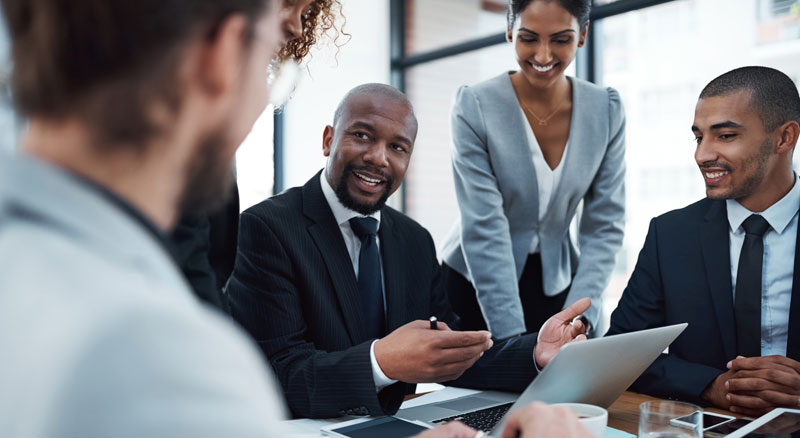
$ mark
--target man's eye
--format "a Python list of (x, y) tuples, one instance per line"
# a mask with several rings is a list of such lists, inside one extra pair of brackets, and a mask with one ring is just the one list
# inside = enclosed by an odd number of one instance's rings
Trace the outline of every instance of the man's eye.
[(368, 134), (367, 134), (363, 132), (356, 132), (352, 134), (354, 135), (353, 136), (362, 140), (366, 140), (369, 138)]

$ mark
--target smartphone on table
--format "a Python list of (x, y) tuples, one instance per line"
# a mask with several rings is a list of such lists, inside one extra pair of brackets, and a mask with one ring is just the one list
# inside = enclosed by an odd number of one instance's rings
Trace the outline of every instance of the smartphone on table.
[(736, 417), (709, 412), (701, 411), (696, 411), (692, 413), (681, 417), (670, 420), (670, 424), (677, 426), (682, 426), (692, 428), (695, 423), (696, 425), (697, 416), (702, 415), (702, 423), (704, 432), (716, 427), (730, 422), (736, 420)]

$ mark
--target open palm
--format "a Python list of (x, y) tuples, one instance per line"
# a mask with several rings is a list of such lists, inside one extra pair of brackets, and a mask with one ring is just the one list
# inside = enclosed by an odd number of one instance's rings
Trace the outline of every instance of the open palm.
[(563, 310), (549, 318), (543, 325), (539, 331), (537, 344), (534, 350), (534, 354), (537, 364), (541, 367), (545, 367), (556, 355), (561, 347), (569, 342), (586, 340), (584, 323), (577, 321), (573, 322), (574, 319), (589, 309), (592, 301), (588, 298), (582, 298)]

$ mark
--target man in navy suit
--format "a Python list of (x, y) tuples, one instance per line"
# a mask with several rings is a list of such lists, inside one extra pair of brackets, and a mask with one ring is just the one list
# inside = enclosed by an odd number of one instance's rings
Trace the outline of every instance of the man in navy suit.
[[(545, 366), (563, 344), (578, 337), (585, 340), (583, 323), (570, 321), (588, 308), (590, 299), (580, 300), (550, 319), (539, 335), (515, 337), (495, 344), (487, 331), (457, 331), (458, 318), (451, 309), (441, 285), (440, 267), (431, 234), (411, 219), (384, 204), (402, 183), (414, 146), (418, 125), (410, 103), (404, 95), (388, 85), (366, 84), (351, 90), (339, 105), (332, 125), (324, 129), (322, 151), (328, 159), (326, 166), (302, 187), (296, 187), (246, 210), (241, 216), (239, 248), (234, 271), (228, 289), (233, 317), (251, 333), (274, 368), (294, 416), (325, 417), (349, 414), (392, 415), (415, 383), (452, 381), (463, 386), (521, 391), (536, 376), (536, 365)], [(438, 330), (432, 330), (428, 317), (439, 317)]]
[(778, 70), (762, 67), (743, 67), (724, 74), (707, 85), (699, 97), (692, 128), (697, 144), (695, 159), (705, 181), (707, 198), (653, 219), (636, 266), (617, 309), (612, 314), (609, 335), (688, 321), (689, 327), (631, 387), (635, 390), (663, 397), (675, 397), (702, 403), (709, 403), (741, 414), (758, 415), (776, 407), (800, 408), (800, 254), (797, 250), (800, 185), (792, 167), (792, 156), (800, 131), (800, 97), (792, 80)]

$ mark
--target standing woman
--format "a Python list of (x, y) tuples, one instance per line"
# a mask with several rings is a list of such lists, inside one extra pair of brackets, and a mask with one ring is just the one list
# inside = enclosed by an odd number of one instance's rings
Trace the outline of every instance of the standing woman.
[[(452, 115), (454, 179), (461, 216), (444, 246), (444, 279), (453, 308), (462, 318), (464, 329), (488, 328), (497, 339), (538, 330), (548, 317), (582, 297), (591, 297), (594, 303), (585, 316), (590, 328), (598, 322), (601, 295), (607, 284), (623, 239), (624, 201), (624, 137), (625, 119), (618, 91), (564, 75), (565, 71), (587, 39), (591, 0), (510, 0), (508, 8), (507, 40), (513, 44), (521, 71), (505, 73), (471, 87), (464, 86), (458, 91)], [(582, 199), (584, 207), (579, 215), (578, 248), (573, 244), (568, 230)]]

